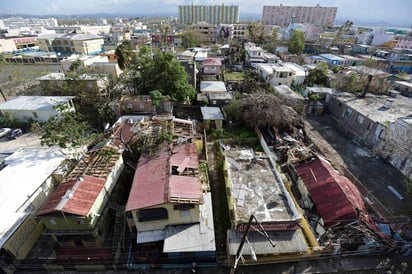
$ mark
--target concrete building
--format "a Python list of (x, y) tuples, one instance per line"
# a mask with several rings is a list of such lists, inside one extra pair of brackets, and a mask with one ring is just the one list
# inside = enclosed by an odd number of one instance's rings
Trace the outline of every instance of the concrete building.
[[(227, 195), (231, 227), (227, 232), (228, 259), (235, 264), (241, 254), (246, 264), (257, 264), (273, 262), (298, 260), (307, 256), (312, 256), (319, 251), (317, 242), (306, 221), (302, 216), (291, 195), (285, 186), (285, 183), (276, 169), (275, 164), (269, 153), (269, 148), (264, 145), (263, 137), (259, 136), (264, 147), (264, 153), (255, 153), (252, 149), (244, 148), (232, 148), (225, 150), (225, 160), (224, 164)], [(241, 250), (241, 244), (245, 236), (247, 241)], [(255, 260), (248, 258), (253, 256)]]
[(326, 99), (328, 111), (334, 116), (342, 127), (352, 133), (356, 139), (360, 141), (375, 152), (382, 157), (387, 159), (398, 169), (407, 176), (412, 177), (412, 161), (410, 161), (410, 152), (405, 154), (412, 146), (410, 142), (410, 138), (404, 137), (411, 133), (411, 128), (410, 117), (412, 114), (412, 98), (407, 97), (397, 94), (400, 92), (392, 92), (392, 96), (379, 96), (369, 95), (365, 98), (358, 98), (352, 94), (328, 94)]
[(346, 61), (345, 59), (336, 55), (330, 54), (320, 54), (319, 56), (325, 60), (329, 66), (340, 65), (344, 65)]
[(275, 93), (279, 95), (280, 98), (282, 98), (283, 102), (288, 106), (292, 107), (297, 113), (302, 114), (305, 112), (305, 98), (300, 94), (293, 91), (292, 89), (285, 85), (278, 85), (280, 86), (276, 86), (273, 88)]
[(205, 22), (211, 24), (229, 24), (238, 23), (239, 19), (239, 6), (230, 5), (232, 6), (218, 5), (209, 6), (207, 5), (183, 5), (178, 7), (179, 17), (179, 23), (184, 24), (195, 24), (201, 22)]
[(257, 64), (256, 68), (257, 72), (262, 79), (270, 84), (271, 88), (280, 85), (286, 85), (290, 87), (294, 79), (294, 75), (293, 70), (287, 67), (284, 67), (280, 65), (276, 64), (264, 64), (260, 63), (262, 64)]
[(10, 53), (17, 50), (16, 43), (15, 45), (14, 39), (0, 39), (0, 53)]
[[(60, 116), (62, 111), (70, 111), (74, 112), (75, 110), (72, 100), (75, 96), (19, 96), (7, 101), (0, 104), (0, 113), (5, 116), (9, 119), (21, 122), (27, 122), (31, 120), (35, 121), (44, 122), (55, 116)], [(58, 107), (62, 110), (58, 110), (57, 106)]]
[(320, 26), (332, 26), (336, 16), (337, 12), (337, 7), (321, 7), (319, 4), (314, 7), (304, 6), (284, 6), (281, 4), (278, 6), (263, 6), (262, 23), (270, 25), (278, 25), (282, 27), (287, 27), (293, 17), (296, 23), (308, 23)]
[(412, 37), (408, 36), (398, 36), (397, 38), (397, 42), (395, 48), (403, 48), (412, 49)]
[(0, 269), (6, 273), (13, 273), (18, 266), (16, 263), (25, 259), (27, 255), (40, 237), (44, 229), (44, 225), (34, 218), (34, 214), (44, 203), (48, 195), (52, 192), (62, 173), (58, 168), (66, 158), (60, 149), (50, 148), (21, 148), (5, 159), (4, 163), (5, 167), (0, 170), (0, 190), (2, 194), (0, 208), (1, 215), (0, 230)]
[(104, 37), (92, 34), (82, 34), (70, 33), (68, 34), (56, 34), (42, 35), (37, 38), (39, 45), (39, 50), (47, 52), (54, 52), (58, 53), (63, 56), (68, 55), (74, 54), (87, 55), (93, 55), (102, 52), (104, 41)]
[[(158, 151), (150, 155), (146, 154), (142, 155), (137, 166), (128, 200), (126, 205), (127, 221), (135, 242), (140, 249), (151, 248), (156, 243), (160, 243), (160, 256), (167, 258), (168, 262), (193, 263), (193, 257), (202, 258), (206, 261), (215, 260), (215, 245), (211, 197), (209, 192), (205, 191), (207, 187), (200, 178), (198, 152), (195, 142), (172, 146), (161, 146)], [(143, 257), (133, 261), (132, 264), (137, 264), (149, 261), (156, 261), (155, 257)], [(185, 257), (192, 261), (187, 261)], [(160, 259), (160, 263), (165, 262)]]

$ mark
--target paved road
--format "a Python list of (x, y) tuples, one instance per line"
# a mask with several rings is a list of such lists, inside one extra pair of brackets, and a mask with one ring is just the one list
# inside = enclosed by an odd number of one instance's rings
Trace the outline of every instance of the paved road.
[[(306, 131), (322, 153), (334, 164), (337, 170), (349, 177), (351, 174), (358, 179), (361, 184), (370, 192), (369, 197), (375, 196), (384, 207), (388, 212), (386, 212), (391, 222), (403, 222), (409, 219), (412, 213), (412, 198), (406, 193), (405, 180), (405, 176), (403, 175), (391, 165), (382, 159), (377, 157), (363, 146), (351, 140), (348, 134), (339, 129), (336, 122), (328, 116), (320, 117), (308, 117), (305, 126)], [(388, 184), (397, 190), (405, 199), (401, 200), (392, 192), (387, 188)], [(360, 189), (366, 197), (365, 189)]]

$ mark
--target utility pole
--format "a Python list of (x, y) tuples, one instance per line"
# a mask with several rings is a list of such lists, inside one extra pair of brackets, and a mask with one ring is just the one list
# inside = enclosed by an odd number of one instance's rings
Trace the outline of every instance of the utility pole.
[(0, 89), (0, 93), (2, 96), (5, 102), (6, 100), (7, 102), (7, 99), (1, 88)]
[[(235, 261), (231, 269), (231, 270), (230, 274), (234, 274), (237, 267), (238, 262), (241, 257), (242, 250), (245, 242), (247, 239), (247, 235), (251, 227), (251, 224), (253, 220), (254, 219), (257, 223), (261, 231), (259, 231), (270, 243), (273, 246), (271, 247), (275, 247), (277, 245), (276, 244), (272, 242), (272, 241), (266, 232), (263, 227), (253, 214), (251, 214), (245, 231), (242, 238), (241, 242), (239, 246), (236, 254)], [(255, 255), (254, 255), (255, 257), (257, 256)]]

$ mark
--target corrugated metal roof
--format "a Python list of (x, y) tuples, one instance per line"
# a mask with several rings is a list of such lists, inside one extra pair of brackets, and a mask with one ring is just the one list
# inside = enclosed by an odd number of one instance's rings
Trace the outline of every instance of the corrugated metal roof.
[(302, 163), (296, 166), (296, 171), (306, 186), (316, 206), (319, 213), (328, 227), (339, 223), (346, 224), (358, 219), (358, 214), (357, 209), (365, 212), (365, 206), (361, 195), (359, 191), (348, 178), (338, 174), (329, 163), (324, 160), (318, 158), (308, 163)]
[(183, 201), (186, 203), (202, 203), (201, 180), (196, 176), (187, 176), (169, 175), (173, 166), (177, 167), (182, 172), (189, 168), (193, 169), (194, 175), (198, 173), (198, 164), (197, 149), (194, 143), (188, 144), (183, 144), (173, 149), (171, 156), (168, 149), (165, 145), (156, 155), (150, 156), (146, 155), (142, 155), (137, 167), (126, 207), (126, 211), (134, 210), (162, 204), (169, 202), (176, 202)]
[(128, 200), (126, 206), (126, 211), (129, 211), (161, 204), (166, 203), (166, 197), (165, 193), (169, 174), (169, 152), (167, 147), (163, 147), (158, 154), (152, 156), (146, 155), (142, 155), (137, 166)]
[(199, 203), (203, 202), (202, 197), (201, 183), (199, 178), (197, 177), (180, 176), (172, 175), (169, 180), (169, 201), (188, 203)]
[(199, 165), (196, 144), (192, 143), (187, 143), (189, 144), (183, 144), (179, 146), (174, 147), (170, 161), (171, 166), (175, 166), (183, 168), (187, 168), (198, 169)]
[(68, 181), (60, 183), (55, 191), (45, 203), (41, 209), (37, 213), (37, 215), (43, 215), (55, 212), (62, 212), (86, 217), (90, 211), (104, 185), (106, 180), (85, 175), (81, 179)]

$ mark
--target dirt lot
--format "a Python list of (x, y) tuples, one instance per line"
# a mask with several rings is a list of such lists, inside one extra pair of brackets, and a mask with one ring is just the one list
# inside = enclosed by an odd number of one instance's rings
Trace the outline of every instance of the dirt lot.
[[(17, 95), (22, 95), (28, 93), (35, 86), (39, 84), (36, 78), (40, 77), (52, 72), (57, 72), (62, 69), (60, 65), (41, 65), (7, 64), (0, 64), (0, 87), (5, 95), (7, 99), (13, 98)], [(0, 102), (3, 102), (4, 100), (2, 96), (0, 96)]]

